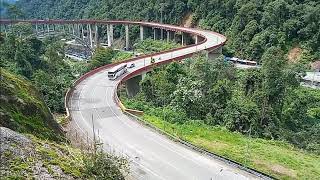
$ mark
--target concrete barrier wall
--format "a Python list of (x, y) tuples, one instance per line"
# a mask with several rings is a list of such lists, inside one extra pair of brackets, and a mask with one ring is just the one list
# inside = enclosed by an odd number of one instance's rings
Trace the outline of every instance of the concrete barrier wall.
[[(181, 47), (155, 53), (132, 58), (119, 62), (106, 65), (94, 69), (83, 75), (72, 84), (71, 88), (68, 89), (65, 96), (65, 101), (66, 117), (70, 119), (71, 120), (70, 116), (70, 112), (68, 103), (72, 95), (74, 88), (80, 83), (87, 78), (94, 74), (122, 63), (126, 63), (140, 59), (148, 58), (154, 56), (172, 52), (179, 50), (184, 49), (202, 44), (206, 42), (207, 38), (204, 36), (200, 34), (191, 32), (192, 31), (187, 31), (185, 32), (190, 32), (194, 35), (202, 36), (203, 40), (197, 44), (194, 44)], [(153, 64), (151, 68), (151, 65), (150, 65), (144, 68), (139, 69), (136, 71), (125, 76), (120, 82), (123, 82), (132, 77), (139, 74), (145, 70), (149, 70), (155, 66), (159, 66), (173, 61), (178, 58), (175, 58), (170, 60), (158, 62)], [(117, 104), (122, 110), (123, 112), (126, 109), (120, 101), (117, 94), (115, 94), (114, 99)], [(46, 23), (61, 23), (66, 21), (64, 21), (56, 20), (56, 21), (50, 20), (52, 21), (46, 21)], [(130, 21), (104, 21), (102, 22), (107, 23), (113, 22), (115, 23), (128, 22)], [(225, 42), (213, 47), (213, 49), (224, 45)], [(22, 21), (24, 22), (35, 23), (39, 23), (39, 21)], [(68, 21), (65, 23), (80, 23), (77, 21)], [(81, 23), (85, 23), (88, 21), (82, 20)], [(192, 54), (189, 55), (184, 57), (184, 58), (192, 56)], [(179, 57), (178, 60), (183, 59), (183, 57)], [(15, 22), (16, 23), (21, 21), (12, 21)], [(1, 23), (2, 19), (1, 21), (0, 19), (0, 25)], [(11, 21), (7, 22), (7, 23), (11, 22)], [(139, 24), (141, 23), (140, 21)], [(117, 91), (116, 89), (115, 92)]]

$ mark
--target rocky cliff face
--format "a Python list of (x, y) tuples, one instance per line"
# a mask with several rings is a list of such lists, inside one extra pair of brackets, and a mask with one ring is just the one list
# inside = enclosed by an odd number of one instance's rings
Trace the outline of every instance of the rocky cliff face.
[(0, 95), (0, 126), (6, 127), (19, 132), (25, 133), (32, 134), (37, 137), (43, 139), (58, 140), (62, 132), (61, 131), (57, 122), (53, 118), (49, 110), (43, 100), (39, 92), (34, 88), (30, 82), (10, 73), (4, 69), (0, 69), (1, 73), (0, 80), (1, 78)]

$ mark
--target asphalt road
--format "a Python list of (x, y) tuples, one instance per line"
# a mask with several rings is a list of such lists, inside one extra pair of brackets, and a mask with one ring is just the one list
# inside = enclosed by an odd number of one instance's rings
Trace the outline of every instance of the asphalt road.
[[(69, 103), (70, 113), (74, 123), (84, 132), (88, 132), (91, 137), (93, 136), (92, 129), (94, 124), (95, 133), (103, 143), (105, 150), (114, 152), (115, 154), (127, 156), (131, 161), (131, 168), (133, 179), (149, 179), (174, 180), (197, 179), (201, 180), (220, 179), (254, 179), (258, 177), (238, 169), (218, 160), (210, 158), (176, 143), (157, 133), (143, 126), (139, 123), (123, 114), (120, 109), (113, 100), (113, 97), (117, 82), (122, 78), (115, 81), (108, 80), (107, 75), (108, 68), (89, 77), (76, 86)], [(161, 61), (202, 50), (225, 41), (224, 37), (219, 36), (210, 32), (192, 29), (192, 31), (203, 34), (207, 37), (208, 41), (201, 45), (164, 54), (154, 57), (157, 61)], [(133, 61), (137, 66), (129, 71), (134, 71), (146, 65), (150, 64), (150, 58), (140, 59)]]

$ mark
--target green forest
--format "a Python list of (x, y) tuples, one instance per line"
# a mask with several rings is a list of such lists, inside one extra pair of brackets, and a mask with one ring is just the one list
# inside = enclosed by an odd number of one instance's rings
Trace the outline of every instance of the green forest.
[[(196, 0), (137, 0), (133, 1), (129, 0), (112, 0), (108, 1), (98, 0), (89, 0), (85, 1), (79, 0), (58, 0), (60, 1), (52, 0), (45, 1), (37, 0), (20, 0), (17, 5), (22, 8), (23, 15), (20, 17), (27, 18), (78, 19), (82, 18), (101, 19), (122, 19), (137, 20), (154, 21), (180, 25), (185, 23), (189, 17), (192, 25), (219, 32), (227, 36), (228, 41), (224, 51), (228, 55), (232, 55), (260, 62), (263, 54), (270, 46), (279, 46), (285, 53), (289, 52), (292, 48), (301, 48), (301, 55), (299, 59), (306, 61), (313, 61), (320, 58), (320, 2), (313, 0), (268, 0), (264, 1), (244, 0), (204, 0), (200, 1)], [(10, 17), (19, 17), (13, 13)]]
[[(268, 0), (264, 1), (242, 0), (175, 0), (160, 1), (138, 0), (105, 1), (101, 0), (67, 0), (61, 1), (21, 0), (15, 5), (9, 5), (5, 17), (13, 19), (27, 18), (56, 19), (122, 19), (152, 21), (203, 28), (224, 34), (229, 39), (223, 50), (224, 55), (240, 57), (258, 62), (261, 68), (243, 70), (237, 69), (221, 57), (213, 61), (200, 53), (182, 62), (178, 62), (154, 69), (140, 82), (141, 92), (132, 98), (127, 96), (123, 89), (119, 94), (121, 99), (128, 108), (144, 111), (144, 119), (166, 132), (213, 152), (281, 179), (294, 179), (298, 178), (315, 179), (319, 177), (320, 133), (320, 91), (300, 86), (301, 79), (309, 69), (308, 64), (320, 59), (320, 2), (310, 0)], [(65, 45), (56, 37), (47, 38), (41, 41), (30, 35), (32, 30), (30, 24), (15, 24), (9, 37), (0, 36), (0, 67), (32, 83), (42, 95), (46, 104), (53, 113), (64, 113), (64, 95), (66, 91), (78, 77), (91, 69), (132, 57), (133, 54), (114, 50), (109, 48), (98, 48), (89, 63), (72, 61), (64, 58)], [(174, 42), (168, 43), (147, 39), (142, 42), (135, 40), (134, 50), (141, 53), (152, 53), (180, 46)], [(132, 30), (131, 37), (138, 37), (138, 31)], [(272, 169), (272, 165), (281, 167), (279, 171)], [(294, 50), (298, 55), (291, 55)], [(14, 34), (21, 34), (20, 38)]]
[[(300, 86), (300, 79), (304, 72), (298, 64), (287, 64), (284, 53), (280, 48), (270, 47), (262, 57), (263, 63), (261, 69), (238, 70), (231, 64), (220, 58), (213, 61), (200, 54), (181, 63), (172, 63), (164, 67), (158, 68), (151, 72), (140, 82), (141, 92), (133, 98), (128, 98), (124, 90), (120, 92), (120, 97), (127, 108), (140, 110), (144, 112), (143, 119), (157, 127), (179, 138), (184, 139), (208, 150), (237, 161), (245, 165), (267, 173), (279, 178), (288, 178), (305, 177), (312, 179), (320, 175), (319, 168), (320, 138), (320, 91)], [(278, 166), (283, 167), (283, 171), (274, 170), (271, 166)], [(299, 160), (298, 164), (294, 163)]]

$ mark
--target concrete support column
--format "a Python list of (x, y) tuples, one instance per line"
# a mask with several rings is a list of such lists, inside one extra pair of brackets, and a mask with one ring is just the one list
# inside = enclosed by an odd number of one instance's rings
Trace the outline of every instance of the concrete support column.
[(153, 35), (154, 35), (153, 39), (156, 40), (156, 28), (154, 28), (153, 31), (154, 31)]
[(66, 33), (65, 29), (65, 25), (63, 23), (62, 28), (63, 33)]
[(80, 29), (80, 25), (78, 24), (76, 24), (76, 35), (77, 37), (81, 37)]
[(171, 41), (170, 40), (170, 32), (171, 31), (167, 30), (167, 42)]
[(108, 47), (111, 47), (111, 43), (110, 34), (110, 27), (108, 23), (107, 25), (107, 41)]
[(111, 47), (113, 42), (113, 25), (112, 24), (108, 24), (107, 27), (107, 36), (108, 46)]
[(95, 26), (95, 46), (98, 47), (99, 46), (98, 39), (99, 41), (98, 32), (98, 27), (96, 23)]
[(146, 76), (146, 74), (148, 73), (144, 72), (140, 75), (142, 76), (142, 80), (144, 80)]
[(218, 48), (213, 50), (209, 52), (208, 50), (206, 54), (208, 59), (211, 60), (212, 60), (220, 56), (221, 54), (222, 56), (222, 47), (220, 47)]
[(8, 37), (7, 27), (8, 26), (4, 25), (4, 32), (6, 37)]
[(50, 26), (51, 25), (47, 24), (47, 31), (49, 34), (50, 30)]
[(81, 26), (81, 34), (83, 41), (85, 39), (84, 34), (84, 29), (83, 24), (79, 25)]
[(61, 30), (61, 26), (62, 25), (58, 24), (55, 26), (55, 30), (58, 32), (62, 31)]
[[(38, 35), (38, 24), (35, 24), (36, 32), (37, 37)], [(5, 30), (6, 32), (6, 29)]]
[(75, 31), (74, 24), (71, 25), (72, 30), (72, 34), (75, 35)]
[(70, 25), (68, 24), (67, 23), (68, 31), (67, 33), (70, 34), (71, 30), (70, 29)]
[(176, 41), (176, 32), (174, 30), (172, 33), (172, 38), (175, 43)]
[(129, 50), (129, 25), (125, 25), (125, 38), (126, 42), (125, 40), (126, 47), (126, 50)]
[(89, 31), (89, 38), (88, 36), (89, 39), (90, 47), (93, 48), (93, 44), (92, 35), (92, 31), (90, 23), (89, 25), (88, 23), (87, 28)]
[(140, 92), (140, 84), (139, 84), (142, 79), (142, 77), (143, 76), (139, 75), (137, 76), (136, 76), (126, 81), (126, 88), (128, 96), (131, 98), (133, 97)]
[(140, 40), (143, 41), (144, 39), (144, 30), (143, 26), (140, 26)]
[(109, 25), (110, 37), (110, 46), (112, 46), (114, 39), (114, 31), (113, 24), (111, 24)]
[(161, 31), (161, 40), (165, 40), (164, 39), (163, 29), (161, 29), (160, 33)]
[(198, 44), (199, 43), (198, 36), (197, 34), (195, 37), (195, 44)]
[(51, 25), (53, 26), (53, 31), (57, 30), (56, 29), (55, 24)]
[(184, 34), (185, 33), (181, 32), (181, 45), (184, 46)]

